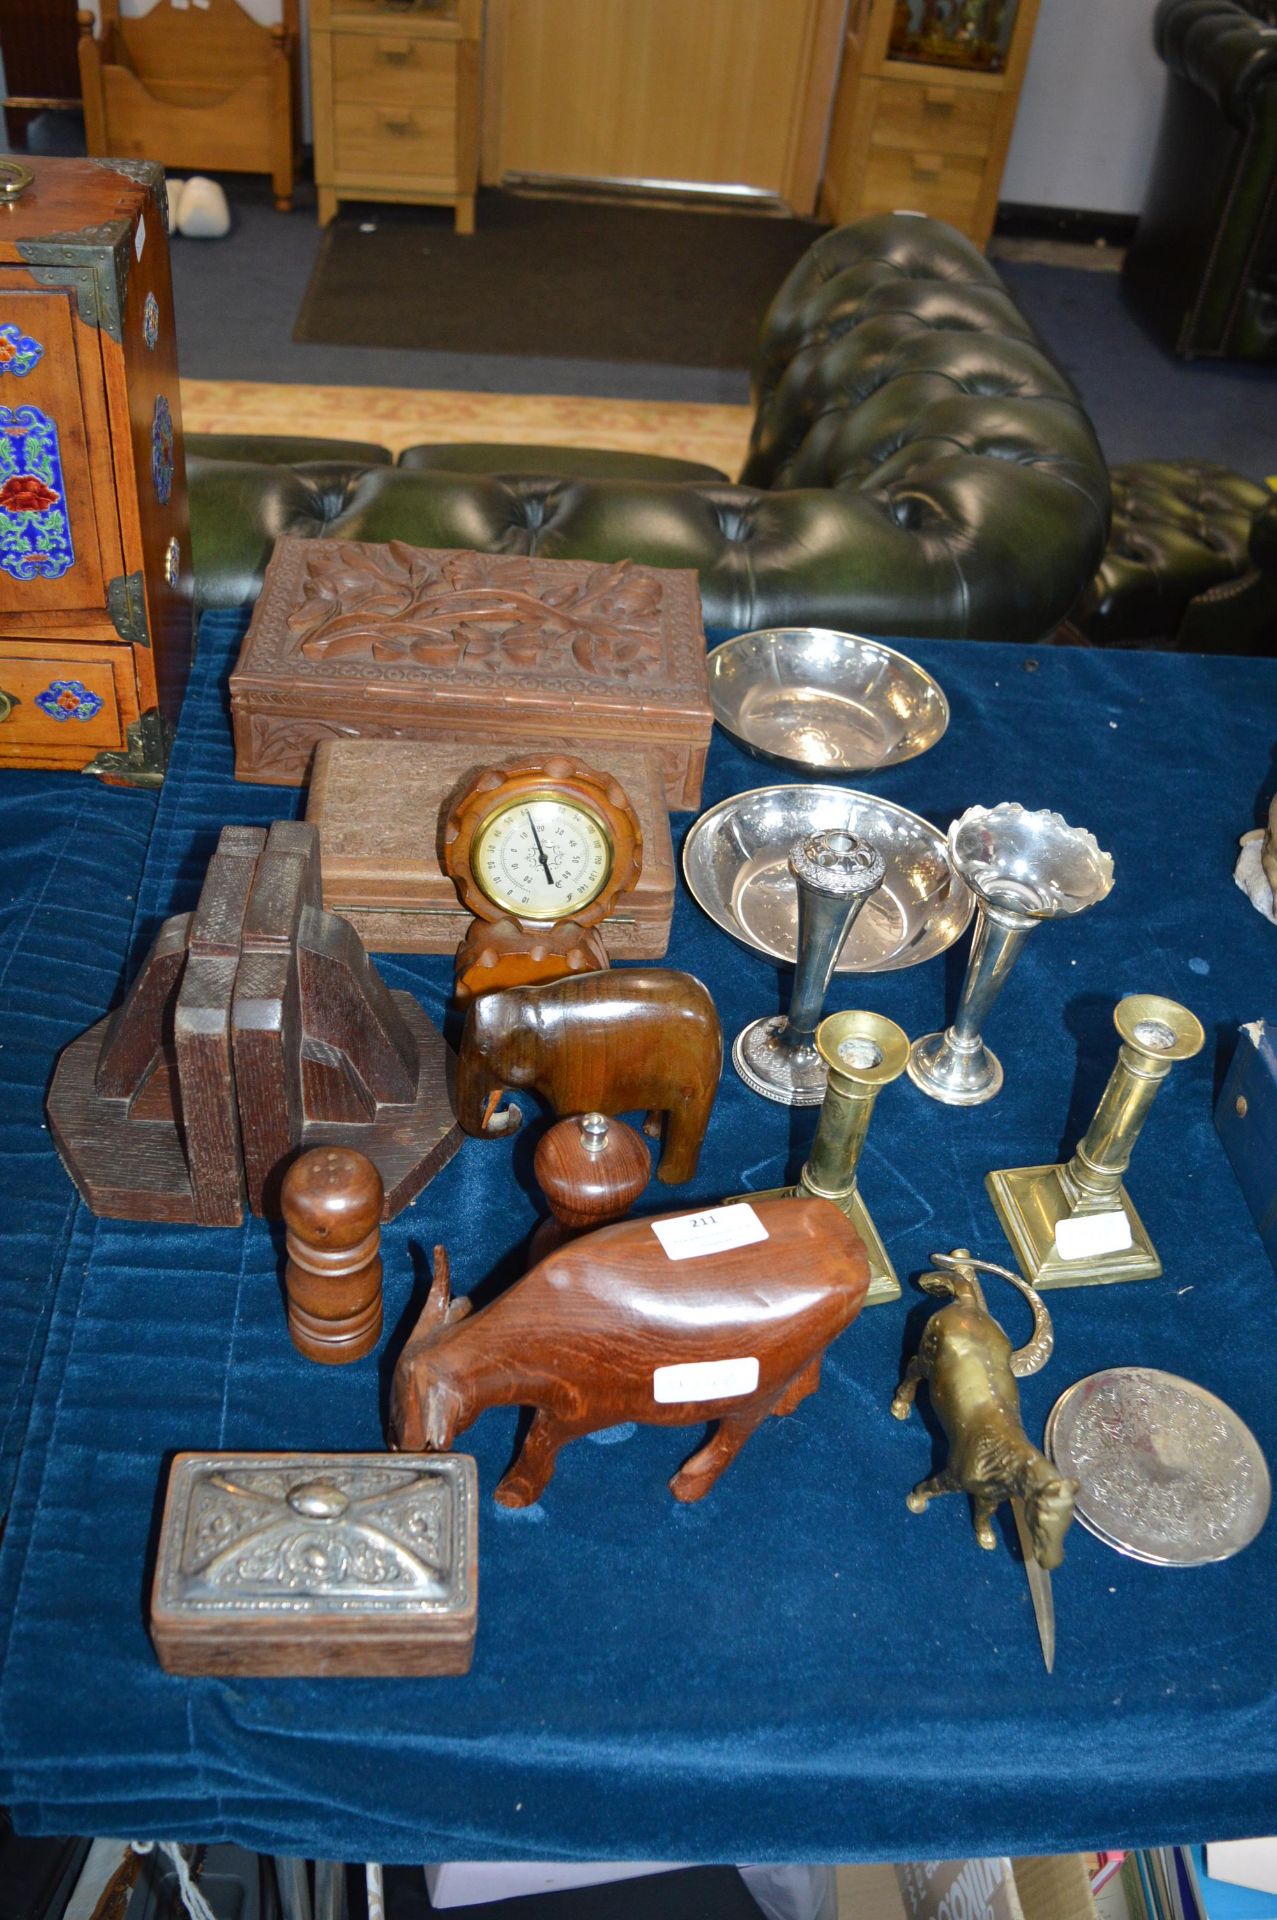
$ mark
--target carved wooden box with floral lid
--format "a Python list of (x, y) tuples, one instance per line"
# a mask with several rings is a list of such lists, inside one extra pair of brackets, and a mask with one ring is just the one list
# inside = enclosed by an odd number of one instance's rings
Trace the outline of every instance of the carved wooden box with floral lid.
[(695, 572), (610, 564), (347, 542), (282, 539), (277, 543), (231, 683), (237, 778), (292, 786), (307, 780), (315, 747), (324, 740), (356, 737), (482, 742), (514, 751), (549, 732), (596, 765), (610, 747), (629, 746), (659, 756), (669, 808), (697, 807), (712, 723), (698, 585)]

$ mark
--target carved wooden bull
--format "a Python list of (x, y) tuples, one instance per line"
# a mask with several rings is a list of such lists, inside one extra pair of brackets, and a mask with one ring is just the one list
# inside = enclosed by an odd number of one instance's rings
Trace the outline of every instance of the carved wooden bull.
[[(1050, 1357), (1054, 1341), (1049, 1314), (1035, 1290), (1010, 1270), (973, 1259), (964, 1248), (951, 1255), (932, 1255), (934, 1270), (922, 1276), (920, 1283), (929, 1293), (952, 1296), (952, 1303), (931, 1317), (892, 1402), (891, 1411), (899, 1419), (908, 1419), (920, 1381), (927, 1380), (933, 1407), (949, 1439), (951, 1451), (943, 1471), (918, 1485), (906, 1499), (912, 1512), (921, 1513), (934, 1495), (963, 1490), (971, 1496), (976, 1541), (987, 1550), (997, 1547), (990, 1517), (1003, 1500), (1021, 1498), (1036, 1560), (1049, 1571), (1063, 1561), (1062, 1541), (1072, 1520), (1078, 1481), (1064, 1478), (1026, 1436), (1021, 1422), (1016, 1378), (1037, 1372)], [(1034, 1313), (1034, 1335), (1027, 1345), (1013, 1353), (1009, 1337), (989, 1313), (975, 1267), (1007, 1278), (1027, 1298)]]
[(499, 1106), (505, 1089), (536, 1091), (558, 1114), (648, 1112), (647, 1132), (657, 1132), (661, 1113), (665, 1116), (664, 1149), (656, 1173), (663, 1182), (677, 1184), (692, 1179), (721, 1073), (722, 1045), (719, 1018), (707, 989), (690, 974), (661, 968), (631, 968), (576, 976), (544, 984), (509, 988), (479, 997), (469, 1006), (458, 1055), (455, 1104), (458, 1123), (470, 1135), (509, 1136), (522, 1121), (518, 1106)]
[(466, 1300), (450, 1300), (447, 1256), (436, 1248), (434, 1286), (394, 1374), (391, 1415), (392, 1445), (443, 1452), (488, 1406), (532, 1406), (536, 1414), (519, 1456), (496, 1490), (497, 1501), (516, 1508), (536, 1502), (551, 1477), (560, 1446), (573, 1438), (627, 1421), (683, 1426), (717, 1420), (716, 1431), (669, 1482), (676, 1499), (701, 1499), (768, 1414), (787, 1415), (817, 1388), (825, 1349), (859, 1313), (867, 1289), (868, 1265), (858, 1233), (835, 1206), (821, 1198), (780, 1198), (752, 1203), (767, 1238), (724, 1251), (671, 1259), (649, 1220), (625, 1221), (571, 1242), (548, 1255), (491, 1304), (470, 1316)]

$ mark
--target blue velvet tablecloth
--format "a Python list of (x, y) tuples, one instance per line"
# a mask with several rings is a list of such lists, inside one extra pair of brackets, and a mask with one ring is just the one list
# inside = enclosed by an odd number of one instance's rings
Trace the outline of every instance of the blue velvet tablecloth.
[[(809, 1860), (1035, 1852), (1270, 1832), (1277, 1809), (1277, 1522), (1231, 1562), (1170, 1572), (1124, 1560), (1075, 1526), (1055, 1586), (1060, 1645), (1054, 1677), (1044, 1674), (1023, 1572), (1008, 1541), (982, 1554), (958, 1498), (911, 1516), (903, 1496), (932, 1466), (935, 1444), (924, 1420), (896, 1424), (886, 1409), (928, 1304), (908, 1280), (904, 1302), (867, 1311), (829, 1353), (821, 1393), (757, 1433), (705, 1503), (679, 1507), (664, 1485), (695, 1436), (648, 1427), (615, 1444), (575, 1443), (536, 1509), (505, 1513), (489, 1497), (513, 1446), (515, 1414), (492, 1411), (468, 1433), (482, 1487), (479, 1639), (468, 1678), (429, 1681), (182, 1680), (160, 1672), (144, 1620), (166, 1460), (178, 1448), (375, 1448), (381, 1444), (390, 1365), (425, 1291), (425, 1251), (442, 1238), (460, 1291), (514, 1260), (536, 1213), (529, 1167), (539, 1116), (514, 1143), (471, 1142), (384, 1235), (387, 1333), (377, 1353), (343, 1370), (311, 1366), (287, 1340), (272, 1232), (153, 1228), (72, 1215), (0, 1563), (0, 1602), (11, 1617), (0, 1677), (0, 1790), (22, 1829), (237, 1840), (259, 1849), (381, 1860), (535, 1856)], [(912, 649), (948, 690), (953, 724), (934, 751), (870, 784), (943, 825), (969, 802), (1015, 798), (1089, 826), (1117, 861), (1112, 897), (1088, 916), (1034, 935), (989, 1024), (1007, 1086), (986, 1108), (946, 1110), (899, 1081), (880, 1097), (860, 1184), (903, 1277), (955, 1244), (1008, 1258), (981, 1181), (987, 1169), (1053, 1160), (1073, 1147), (1113, 1062), (1112, 1005), (1133, 989), (1165, 992), (1197, 1010), (1209, 1044), (1163, 1088), (1137, 1149), (1129, 1184), (1167, 1267), (1160, 1281), (1052, 1293), (1056, 1357), (1022, 1388), (1031, 1432), (1070, 1382), (1109, 1363), (1136, 1362), (1186, 1374), (1228, 1399), (1277, 1457), (1277, 1283), (1212, 1128), (1212, 1096), (1239, 1022), (1274, 1009), (1277, 937), (1231, 882), (1236, 841), (1273, 785), (1277, 663), (924, 643)], [(241, 625), (209, 618), (138, 892), (137, 944), (163, 914), (192, 904), (219, 826), (297, 810), (299, 795), (233, 784), (223, 681)], [(650, 1212), (777, 1184), (800, 1165), (814, 1122), (749, 1096), (728, 1067), (695, 1183), (646, 1195)], [(715, 991), (727, 1033), (784, 1001), (780, 970), (713, 927), (681, 892), (669, 955)], [(837, 978), (827, 1004), (879, 1008), (914, 1034), (941, 1024), (957, 993), (966, 942), (946, 959), (896, 975)], [(48, 1053), (111, 997), (49, 933), (43, 1014), (25, 1042)], [(82, 820), (74, 851), (105, 914), (128, 796)], [(383, 960), (384, 975), (443, 1015), (451, 967), (443, 960)], [(770, 781), (771, 771), (715, 738), (703, 800)], [(58, 1172), (30, 1114), (20, 1143), (44, 1176)], [(996, 1298), (1017, 1336), (1022, 1306)]]
[(155, 794), (107, 788), (96, 779), (6, 769), (0, 776), (0, 1204), (4, 1211), (3, 1256), (0, 1260), (0, 1515), (11, 1493), (52, 1302), (54, 1280), (64, 1253), (77, 1198), (42, 1131), (45, 1088), (56, 1053), (121, 993), (139, 880), (157, 807)]

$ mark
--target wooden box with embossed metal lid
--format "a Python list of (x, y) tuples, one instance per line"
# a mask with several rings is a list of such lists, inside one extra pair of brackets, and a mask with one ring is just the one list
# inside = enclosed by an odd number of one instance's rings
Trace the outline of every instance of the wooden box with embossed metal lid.
[(698, 806), (712, 722), (698, 584), (694, 571), (409, 547), (287, 538), (278, 541), (231, 682), (237, 778), (286, 786), (304, 782), (318, 743), (350, 736), (483, 743), (490, 756), (553, 737), (592, 765), (606, 765), (609, 747), (657, 755), (670, 809)]
[(149, 161), (34, 158), (0, 162), (0, 765), (80, 769), (139, 784), (159, 784), (186, 676), (191, 642), (190, 554), (163, 172)]
[(151, 1598), (150, 1631), (161, 1664), (167, 1671), (186, 1674), (358, 1676), (460, 1674), (471, 1665), (477, 1614), (477, 1479), (474, 1459), (461, 1453), (408, 1458), (384, 1453), (216, 1453), (178, 1453), (170, 1471)]

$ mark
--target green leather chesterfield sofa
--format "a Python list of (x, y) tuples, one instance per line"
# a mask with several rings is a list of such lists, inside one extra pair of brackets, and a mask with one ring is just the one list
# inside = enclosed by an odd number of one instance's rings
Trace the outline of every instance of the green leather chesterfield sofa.
[(1182, 356), (1210, 355), (1277, 362), (1277, 25), (1271, 24), (1272, 6), (1236, 4), (1236, 0), (1160, 0), (1154, 16), (1154, 46), (1169, 70), (1157, 148), (1138, 228), (1124, 265), (1124, 284), (1130, 301), (1149, 329)]
[(243, 604), (256, 594), (274, 539), (285, 534), (572, 558), (634, 561), (698, 571), (707, 626), (726, 628), (812, 623), (885, 635), (1040, 641), (1055, 631), (1094, 574), (1106, 542), (1109, 475), (1080, 400), (981, 255), (951, 228), (918, 216), (888, 214), (824, 234), (779, 289), (763, 328), (752, 381), (755, 415), (750, 451), (738, 485), (711, 468), (620, 454), (499, 446), (411, 448), (393, 465), (384, 450), (338, 442), (201, 440), (188, 442), (197, 598), (204, 607)]

